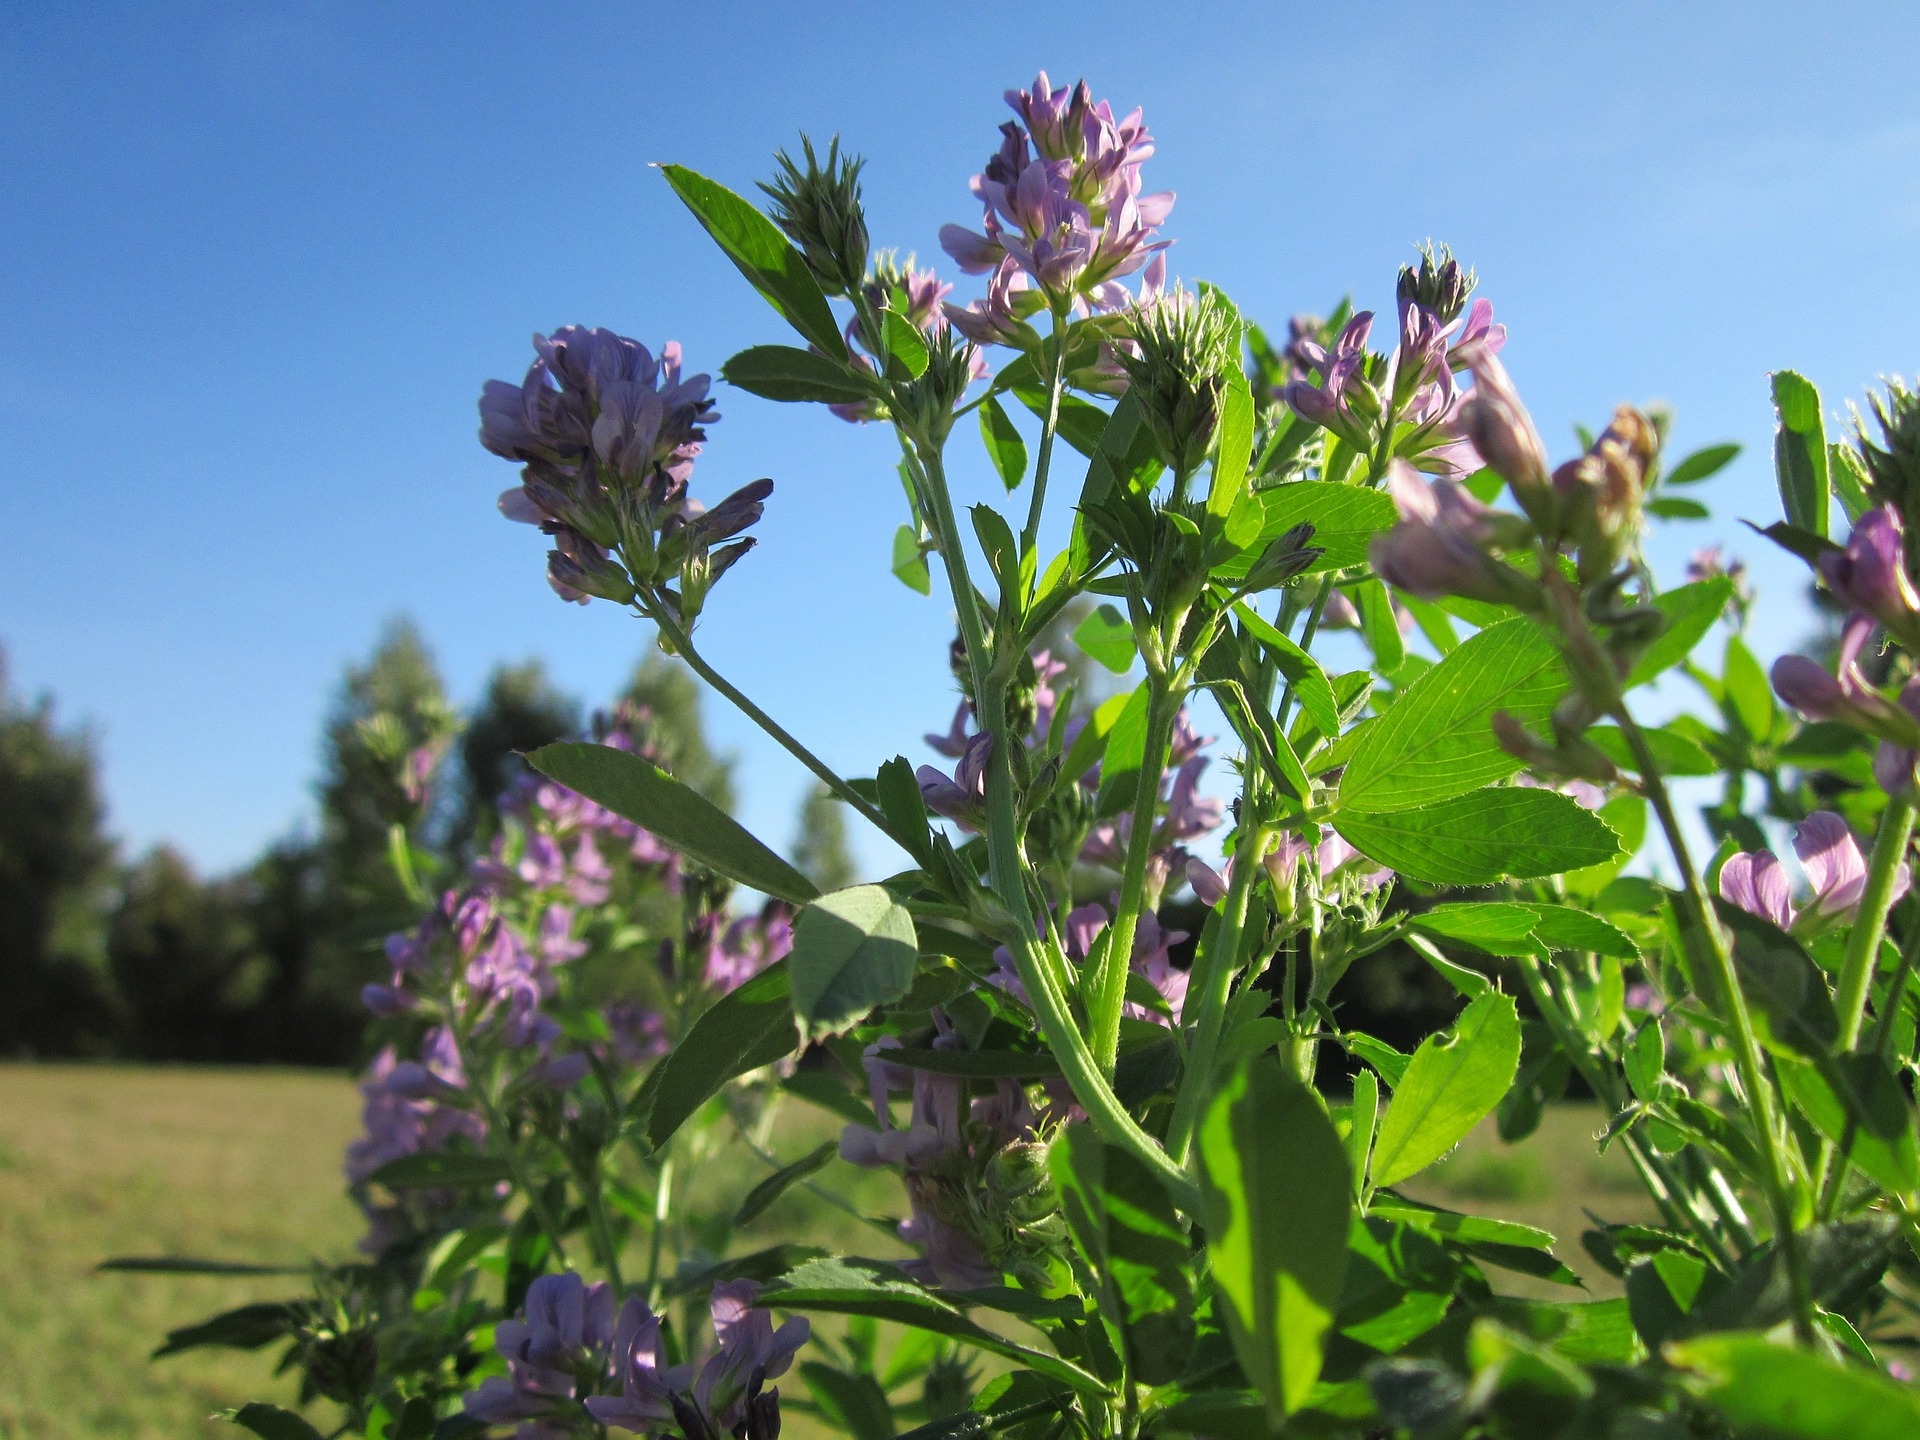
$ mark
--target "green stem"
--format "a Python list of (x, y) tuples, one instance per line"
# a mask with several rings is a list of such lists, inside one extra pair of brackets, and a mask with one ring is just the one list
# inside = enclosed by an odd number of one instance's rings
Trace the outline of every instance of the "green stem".
[(591, 1229), (617, 1306), (625, 1297), (625, 1286), (619, 1265), (618, 1250), (606, 1212), (597, 1162), (591, 1174), (582, 1178), (582, 1188), (586, 1199)]
[[(1733, 1041), (1737, 1071), (1751, 1107), (1763, 1165), (1762, 1181), (1767, 1194), (1775, 1240), (1786, 1266), (1792, 1300), (1794, 1333), (1801, 1344), (1815, 1343), (1814, 1310), (1802, 1249), (1794, 1229), (1794, 1212), (1775, 1101), (1737, 970), (1684, 837), (1659, 770), (1644, 735), (1616, 689), (1612, 711), (1635, 758), (1647, 797), (1652, 804), (1681, 879), (1682, 897), (1693, 914), (1680, 928), (1694, 964), (1711, 973), (1724, 1001)], [(1591, 640), (1582, 623), (1581, 637)]]
[(1197, 994), (1200, 1006), (1194, 1021), (1189, 1053), (1164, 1142), (1173, 1161), (1184, 1164), (1201, 1109), (1208, 1095), (1232, 981), (1239, 970), (1250, 897), (1266, 837), (1263, 827), (1243, 822), (1233, 861), (1233, 873), (1226, 903), (1211, 943), (1197, 959), (1189, 990), (1189, 1002)]
[(1004, 936), (1045, 1038), (1083, 1109), (1102, 1138), (1129, 1151), (1158, 1176), (1188, 1213), (1198, 1213), (1198, 1187), (1138, 1124), (1112, 1090), (1074, 1021), (1064, 993), (1065, 962), (1051, 946), (1043, 947), (1036, 938), (1035, 921), (1025, 887), (1009, 749), (1016, 742), (1006, 721), (1004, 695), (993, 682), (985, 628), (968, 572), (938, 447), (922, 444), (920, 452), (935, 527), (972, 672), (978, 718), (994, 741), (987, 777), (989, 876), (995, 895), (1007, 918)]
[[(1839, 1026), (1836, 1051), (1851, 1052), (1858, 1043), (1888, 915), (1895, 898), (1894, 886), (1914, 829), (1915, 805), (1910, 796), (1891, 796), (1881, 818), (1868, 864), (1868, 870), (1841, 967), (1836, 1004)], [(1819, 1197), (1818, 1214), (1824, 1219), (1832, 1216), (1851, 1166), (1830, 1138), (1822, 1138), (1814, 1178), (1814, 1190)], [(1854, 1122), (1848, 1122), (1845, 1147), (1850, 1154)], [(1897, 990), (1892, 1003), (1899, 1003)]]
[(1912, 836), (1916, 812), (1912, 798), (1892, 796), (1883, 813), (1869, 861), (1868, 872), (1849, 938), (1838, 985), (1837, 1008), (1840, 1027), (1837, 1049), (1844, 1051), (1854, 1049), (1863, 1026), (1866, 1006), (1889, 911), (1894, 900), (1894, 886)]
[(1037, 544), (1039, 526), (1042, 518), (1064, 384), (1066, 351), (1066, 338), (1059, 316), (1056, 312), (1051, 340), (1053, 361), (1047, 394), (1047, 407), (1036, 458), (1034, 479), (1028, 517), (1022, 534), (1022, 553), (1033, 550)]
[(699, 675), (734, 706), (745, 714), (826, 785), (832, 792), (891, 839), (891, 827), (883, 814), (723, 676), (696, 649), (689, 634), (663, 606), (649, 606), (647, 613), (666, 637), (672, 649)]
[[(1330, 572), (1322, 581), (1315, 599), (1310, 606), (1299, 644), (1301, 651), (1309, 651), (1314, 639), (1333, 585), (1333, 576)], [(1290, 678), (1286, 681), (1276, 719), (1276, 726), (1284, 735), (1295, 693), (1294, 681)]]
[(1146, 743), (1139, 772), (1117, 911), (1098, 970), (1084, 979), (1093, 1055), (1102, 1072), (1110, 1075), (1117, 1059), (1118, 1038), (1138, 919), (1145, 902), (1146, 874), (1153, 846), (1155, 820), (1171, 731), (1178, 704), (1162, 676), (1149, 673)]
[(660, 1274), (664, 1234), (671, 1211), (672, 1188), (674, 1183), (674, 1155), (671, 1147), (660, 1166), (656, 1182), (653, 1223), (650, 1241), (647, 1289), (648, 1307), (657, 1309), (660, 1303)]

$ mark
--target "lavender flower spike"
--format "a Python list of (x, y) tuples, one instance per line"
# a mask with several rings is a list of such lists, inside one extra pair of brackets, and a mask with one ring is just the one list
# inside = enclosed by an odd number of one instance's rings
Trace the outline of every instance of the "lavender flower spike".
[(973, 827), (984, 812), (986, 766), (991, 755), (993, 742), (992, 735), (983, 731), (969, 740), (951, 778), (932, 766), (920, 766), (915, 775), (929, 810)]
[(1463, 424), (1476, 450), (1491, 468), (1508, 480), (1517, 499), (1531, 511), (1536, 500), (1551, 497), (1550, 469), (1543, 441), (1502, 364), (1490, 349), (1475, 350), (1470, 366), (1476, 385), (1464, 403)]
[[(1721, 870), (1719, 886), (1722, 897), (1743, 909), (1804, 937), (1849, 919), (1859, 906), (1867, 878), (1867, 867), (1858, 844), (1842, 817), (1832, 812), (1818, 811), (1793, 828), (1794, 850), (1814, 893), (1805, 907), (1793, 906), (1784, 867), (1770, 852), (1743, 853), (1731, 856)], [(1903, 863), (1895, 875), (1893, 899), (1897, 901), (1909, 889), (1910, 871)]]

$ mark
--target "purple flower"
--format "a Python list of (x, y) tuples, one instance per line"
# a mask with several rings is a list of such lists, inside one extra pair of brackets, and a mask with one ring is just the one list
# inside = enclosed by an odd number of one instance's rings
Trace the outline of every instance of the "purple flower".
[[(1793, 847), (1814, 893), (1808, 905), (1797, 910), (1792, 902), (1789, 882), (1781, 862), (1770, 852), (1739, 853), (1728, 858), (1721, 870), (1718, 888), (1723, 899), (1783, 929), (1809, 934), (1851, 917), (1863, 894), (1867, 871), (1859, 846), (1840, 815), (1820, 810), (1792, 829)], [(1893, 899), (1905, 894), (1910, 882), (1908, 866), (1901, 864), (1895, 876)]]
[(1914, 636), (1920, 601), (1907, 575), (1901, 519), (1892, 506), (1880, 506), (1861, 517), (1852, 530), (1844, 551), (1830, 551), (1820, 556), (1816, 568), (1829, 589), (1849, 607), (1880, 622), (1904, 640)]
[(1514, 593), (1485, 549), (1492, 533), (1491, 511), (1457, 483), (1443, 478), (1429, 483), (1405, 460), (1395, 459), (1389, 464), (1387, 481), (1401, 520), (1392, 529), (1372, 542), (1371, 564), (1383, 580), (1421, 598), (1432, 600), (1454, 595), (1496, 602), (1512, 602)]
[(925, 803), (932, 812), (960, 821), (964, 828), (977, 829), (984, 816), (986, 768), (991, 756), (993, 742), (991, 734), (983, 732), (970, 738), (951, 778), (934, 767), (921, 765), (915, 774)]
[(969, 739), (969, 727), (972, 717), (972, 711), (969, 703), (962, 699), (957, 706), (948, 730), (944, 735), (926, 734), (922, 737), (928, 746), (937, 753), (950, 759), (959, 759), (965, 755)]
[(1371, 427), (1381, 411), (1379, 397), (1366, 379), (1367, 342), (1374, 317), (1372, 312), (1359, 312), (1350, 319), (1330, 351), (1311, 340), (1300, 338), (1294, 347), (1309, 366), (1321, 376), (1318, 386), (1301, 379), (1284, 386), (1280, 396), (1301, 419), (1319, 425), (1363, 449), (1370, 443)]
[(1231, 857), (1225, 862), (1224, 873), (1216, 871), (1199, 857), (1189, 857), (1186, 863), (1185, 874), (1196, 898), (1204, 905), (1210, 908), (1219, 904), (1226, 896), (1231, 879), (1233, 864)]
[[(1872, 766), (1876, 780), (1889, 795), (1912, 795), (1920, 783), (1920, 747), (1905, 745), (1889, 740), (1881, 740)], [(1907, 681), (1898, 697), (1898, 707), (1920, 722), (1920, 676)]]
[(1462, 423), (1476, 451), (1494, 471), (1508, 480), (1516, 497), (1532, 511), (1531, 499), (1543, 498), (1550, 492), (1550, 468), (1542, 439), (1505, 370), (1491, 349), (1483, 348), (1477, 351), (1471, 366), (1476, 385), (1463, 404)]
[(984, 235), (952, 224), (941, 229), (941, 245), (966, 274), (998, 273), (998, 294), (981, 307), (949, 314), (958, 328), (982, 344), (1018, 337), (1005, 264), (1009, 259), (1063, 306), (1112, 308), (1124, 299), (1114, 282), (1135, 272), (1169, 243), (1152, 239), (1173, 205), (1172, 193), (1142, 195), (1141, 168), (1154, 149), (1138, 110), (1117, 121), (1106, 101), (1093, 103), (1084, 83), (1070, 90), (1054, 88), (1042, 72), (1031, 91), (1008, 91), (1007, 100), (1021, 120), (1003, 125), (1001, 147), (970, 185), (983, 207)]
[(622, 1388), (618, 1396), (593, 1396), (584, 1401), (589, 1412), (604, 1425), (643, 1434), (682, 1426), (680, 1411), (689, 1406), (711, 1435), (722, 1435), (745, 1421), (748, 1403), (763, 1382), (785, 1373), (799, 1347), (810, 1337), (810, 1324), (803, 1318), (791, 1319), (775, 1330), (767, 1313), (755, 1305), (761, 1287), (752, 1281), (733, 1281), (716, 1286), (709, 1302), (717, 1349), (701, 1366), (692, 1361), (665, 1367), (660, 1319), (636, 1296), (630, 1297), (620, 1314), (611, 1345), (612, 1374)]
[(1889, 700), (1869, 684), (1859, 668), (1859, 658), (1875, 626), (1873, 618), (1856, 612), (1843, 626), (1835, 674), (1831, 674), (1810, 658), (1797, 655), (1781, 656), (1770, 670), (1773, 687), (1782, 700), (1805, 719), (1815, 721), (1838, 721), (1902, 747), (1920, 748), (1920, 716)]

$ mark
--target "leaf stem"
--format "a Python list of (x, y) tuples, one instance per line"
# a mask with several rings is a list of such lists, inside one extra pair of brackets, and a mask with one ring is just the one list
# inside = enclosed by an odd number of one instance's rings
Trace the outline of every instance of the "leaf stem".
[[(1913, 832), (1916, 812), (1913, 798), (1894, 794), (1883, 811), (1869, 860), (1867, 874), (1840, 971), (1836, 1000), (1839, 1028), (1835, 1051), (1846, 1054), (1857, 1047), (1864, 1024), (1865, 1013), (1889, 912), (1895, 899), (1894, 886)], [(1830, 1138), (1822, 1138), (1814, 1176), (1814, 1189), (1819, 1198), (1817, 1214), (1830, 1219), (1844, 1185), (1850, 1165)], [(1854, 1126), (1851, 1117), (1847, 1127), (1850, 1138)], [(1895, 991), (1891, 1003), (1897, 1005), (1900, 996)]]
[(1056, 437), (1065, 377), (1066, 337), (1060, 314), (1055, 311), (1051, 339), (1052, 365), (1040, 441), (1036, 456), (1034, 480), (1027, 521), (1022, 534), (1022, 554), (1032, 550), (1037, 546), (1038, 532), (1043, 515), (1052, 454)]
[(690, 634), (660, 605), (648, 605), (646, 613), (666, 637), (674, 653), (678, 654), (695, 672), (809, 770), (837, 796), (889, 838), (893, 838), (890, 824), (883, 814), (714, 668), (695, 647)]

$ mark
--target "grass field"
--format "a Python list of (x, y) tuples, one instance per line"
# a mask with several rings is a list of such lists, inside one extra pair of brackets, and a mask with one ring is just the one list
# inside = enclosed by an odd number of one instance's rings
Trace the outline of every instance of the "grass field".
[[(339, 1152), (357, 1127), (357, 1096), (338, 1076), (269, 1071), (0, 1066), (0, 1440), (177, 1440), (240, 1434), (206, 1417), (250, 1398), (290, 1399), (291, 1383), (271, 1375), (273, 1355), (202, 1350), (151, 1363), (146, 1357), (169, 1328), (233, 1305), (291, 1293), (301, 1282), (97, 1274), (93, 1267), (112, 1254), (184, 1254), (293, 1264), (346, 1255), (359, 1231), (358, 1217), (341, 1193)], [(1576, 1243), (1587, 1206), (1611, 1219), (1645, 1219), (1651, 1212), (1619, 1156), (1596, 1157), (1591, 1138), (1601, 1119), (1590, 1107), (1564, 1106), (1551, 1112), (1537, 1137), (1512, 1149), (1479, 1132), (1415, 1189), (1424, 1199), (1539, 1225), (1562, 1237), (1561, 1255), (1605, 1293)], [(829, 1127), (796, 1117), (780, 1126), (782, 1155), (799, 1153)], [(754, 1228), (767, 1239), (805, 1214), (806, 1198), (791, 1193)], [(882, 1238), (837, 1215), (831, 1240), (878, 1253)]]

